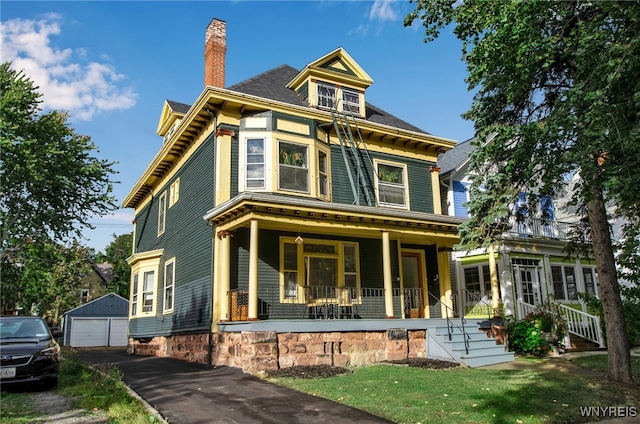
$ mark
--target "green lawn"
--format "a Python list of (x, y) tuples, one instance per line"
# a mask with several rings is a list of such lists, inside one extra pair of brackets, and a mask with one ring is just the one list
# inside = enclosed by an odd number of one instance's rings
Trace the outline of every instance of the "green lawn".
[(585, 422), (590, 420), (581, 416), (580, 407), (640, 406), (640, 390), (625, 391), (607, 383), (601, 378), (585, 378), (565, 373), (544, 371), (455, 368), (447, 370), (434, 370), (381, 364), (353, 369), (353, 373), (325, 379), (314, 380), (298, 379), (279, 379), (275, 382), (303, 392), (326, 398), (367, 411), (398, 423), (492, 423), (568, 423)]

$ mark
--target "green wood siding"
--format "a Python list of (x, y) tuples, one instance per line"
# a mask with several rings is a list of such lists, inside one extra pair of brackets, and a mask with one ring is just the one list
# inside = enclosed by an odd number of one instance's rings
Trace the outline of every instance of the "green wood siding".
[[(430, 166), (436, 166), (433, 162), (424, 161), (381, 153), (370, 152), (371, 159), (385, 160), (398, 163), (407, 164), (410, 209), (417, 212), (434, 213)], [(334, 144), (331, 149), (331, 162), (332, 200), (336, 203), (353, 204), (353, 193), (344, 160), (341, 147)], [(363, 172), (370, 183), (370, 187), (375, 190), (374, 168), (365, 155), (361, 155), (360, 162), (363, 166)], [(358, 181), (354, 159), (349, 155), (353, 180)], [(362, 186), (360, 192), (360, 205), (366, 205), (366, 200)], [(372, 193), (372, 203), (376, 196)]]
[[(130, 323), (131, 337), (146, 337), (171, 334), (179, 332), (202, 331), (208, 330), (210, 319), (212, 242), (214, 231), (203, 219), (204, 214), (213, 207), (215, 162), (214, 157), (213, 137), (209, 138), (189, 159), (174, 178), (180, 177), (180, 196), (178, 202), (166, 210), (165, 234), (157, 237), (157, 198), (136, 217), (138, 221), (138, 231), (136, 253), (163, 248), (164, 252), (160, 262), (156, 290), (156, 317), (144, 317), (133, 319)], [(175, 257), (174, 309), (172, 313), (163, 314), (164, 264)], [(140, 224), (149, 212), (146, 226), (143, 231)], [(163, 189), (168, 190), (173, 178)]]

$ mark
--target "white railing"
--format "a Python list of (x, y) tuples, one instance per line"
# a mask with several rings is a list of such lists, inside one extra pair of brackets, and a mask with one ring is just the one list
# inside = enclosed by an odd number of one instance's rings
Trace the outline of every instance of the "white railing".
[(554, 220), (544, 220), (540, 218), (532, 217), (527, 217), (519, 219), (515, 216), (509, 216), (509, 224), (506, 233), (517, 234), (521, 236), (546, 238), (562, 240), (570, 240), (571, 236), (575, 231), (575, 224)]
[(559, 305), (562, 314), (566, 319), (568, 328), (568, 332), (598, 344), (600, 348), (604, 348), (605, 346), (600, 320), (598, 316), (591, 315), (562, 304)]
[(530, 304), (519, 300), (517, 302), (517, 306), (518, 314), (517, 316), (520, 320), (525, 318), (528, 314), (536, 312), (536, 306)]
[[(563, 304), (558, 304), (560, 312), (567, 322), (567, 331), (582, 338), (593, 342), (597, 344), (602, 348), (606, 347), (604, 342), (604, 338), (599, 317), (586, 313)], [(518, 315), (518, 319), (524, 319), (528, 314), (537, 312), (537, 307), (528, 303), (517, 300)]]

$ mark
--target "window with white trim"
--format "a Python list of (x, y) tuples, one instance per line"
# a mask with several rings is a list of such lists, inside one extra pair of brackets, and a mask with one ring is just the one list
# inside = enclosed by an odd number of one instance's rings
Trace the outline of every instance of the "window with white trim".
[(158, 202), (158, 236), (162, 235), (165, 230), (166, 208), (166, 191), (160, 195)]
[(138, 302), (138, 286), (139, 274), (137, 273), (135, 274), (134, 274), (132, 279), (131, 298), (131, 316), (136, 316), (137, 314)]
[(342, 92), (343, 108), (344, 111), (349, 112), (355, 115), (360, 115), (360, 93), (357, 91), (345, 88), (342, 88)]
[(180, 179), (179, 177), (174, 180), (170, 186), (169, 195), (169, 208), (173, 206), (179, 199)]
[(264, 138), (250, 138), (246, 140), (246, 158), (245, 187), (248, 189), (265, 188), (265, 142)]
[(142, 313), (148, 313), (153, 312), (154, 308), (155, 292), (155, 271), (147, 271), (143, 273), (142, 302)]
[(328, 161), (328, 157), (327, 153), (321, 150), (318, 150), (318, 193), (319, 197), (328, 198), (329, 196), (329, 180)]
[(399, 164), (377, 161), (377, 159), (374, 163), (376, 170), (376, 181), (377, 189), (376, 193), (378, 205), (383, 206), (401, 208), (408, 208), (408, 195), (407, 168), (405, 164)]
[(306, 145), (282, 141), (278, 141), (278, 146), (279, 158), (278, 162), (279, 166), (278, 171), (279, 189), (293, 191), (309, 193), (308, 151), (308, 146)]
[(554, 297), (559, 300), (577, 300), (577, 289), (575, 275), (575, 270), (573, 266), (567, 266), (551, 265), (551, 271), (553, 286)]
[(173, 258), (165, 263), (164, 282), (164, 287), (163, 294), (164, 292), (163, 303), (163, 309), (164, 313), (173, 311), (174, 305), (174, 298), (175, 276), (175, 258)]
[(317, 82), (317, 91), (318, 107), (325, 108), (333, 109), (335, 107), (336, 97), (336, 86), (325, 83)]

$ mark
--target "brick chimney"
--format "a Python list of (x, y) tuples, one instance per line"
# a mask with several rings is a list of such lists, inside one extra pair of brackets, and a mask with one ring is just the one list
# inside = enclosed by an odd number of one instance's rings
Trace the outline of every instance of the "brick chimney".
[(226, 43), (226, 22), (214, 18), (209, 24), (206, 31), (204, 57), (205, 69), (204, 80), (205, 86), (214, 86), (220, 88), (225, 88), (225, 65)]

